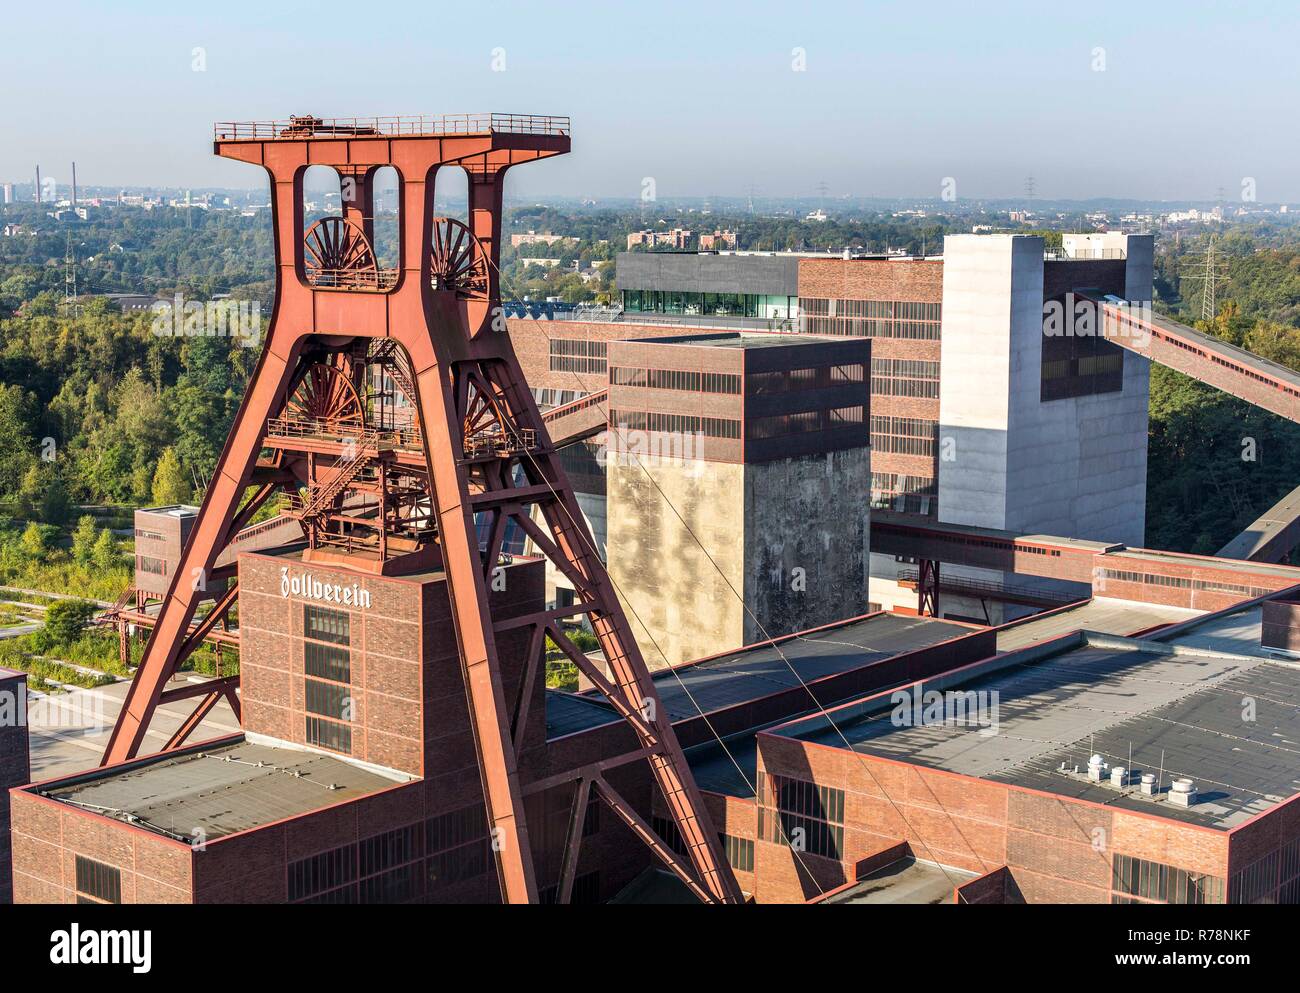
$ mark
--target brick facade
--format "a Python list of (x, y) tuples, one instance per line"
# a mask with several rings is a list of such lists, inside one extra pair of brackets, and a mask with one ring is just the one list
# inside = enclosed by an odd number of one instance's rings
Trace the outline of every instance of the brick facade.
[(27, 782), (30, 778), (29, 745), (27, 719), (26, 674), (0, 668), (0, 905), (12, 901), (11, 846), (10, 825), (11, 819), (9, 789)]

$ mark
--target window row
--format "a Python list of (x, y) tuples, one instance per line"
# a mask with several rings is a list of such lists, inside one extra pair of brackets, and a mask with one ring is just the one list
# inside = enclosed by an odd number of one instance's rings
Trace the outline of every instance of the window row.
[(940, 340), (940, 324), (936, 322), (879, 320), (830, 317), (810, 317), (805, 315), (801, 320), (801, 331), (810, 334), (850, 337), (884, 338), (906, 340)]
[(699, 434), (708, 437), (740, 439), (740, 420), (702, 417), (651, 412), (610, 410), (610, 422), (620, 429), (683, 434)]
[(741, 393), (741, 378), (739, 374), (712, 373), (703, 372), (619, 367), (609, 367), (610, 385), (640, 387), (658, 389), (737, 395)]
[(750, 395), (763, 395), (818, 388), (824, 388), (864, 382), (865, 370), (862, 363), (848, 363), (837, 365), (753, 373), (746, 376), (746, 384)]
[(800, 298), (801, 312), (814, 316), (939, 322), (941, 318), (941, 304), (932, 302), (850, 299)]
[(876, 415), (871, 417), (871, 444), (875, 451), (902, 454), (934, 456), (938, 448), (939, 427), (938, 422), (924, 419)]
[(293, 862), (288, 868), (288, 897), (291, 902), (349, 903), (401, 903), (437, 889), (487, 873), (492, 865), (486, 818), (481, 803), (386, 832)]
[(863, 425), (866, 409), (862, 406), (847, 407), (790, 413), (757, 418), (748, 421), (746, 427), (747, 437), (752, 440), (759, 440), (830, 429), (847, 425)]
[(600, 340), (572, 339), (551, 339), (549, 345), (549, 358), (551, 371), (562, 371), (584, 373), (605, 373), (607, 369), (607, 342)]

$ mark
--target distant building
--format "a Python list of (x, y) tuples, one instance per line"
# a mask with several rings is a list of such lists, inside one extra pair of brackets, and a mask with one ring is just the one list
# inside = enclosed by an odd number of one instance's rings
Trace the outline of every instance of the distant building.
[(2, 192), (3, 203), (6, 205), (13, 203), (15, 200), (14, 186), (10, 183), (5, 183), (0, 189)]
[(805, 216), (805, 220), (816, 222), (824, 222), (828, 220), (828, 215), (820, 208), (809, 213)]
[(558, 242), (574, 240), (567, 236), (547, 233), (538, 233), (531, 230), (525, 233), (511, 235), (511, 245), (516, 248), (525, 245), (533, 245), (537, 244), (552, 245)]
[(734, 230), (720, 231), (715, 229), (712, 233), (701, 233), (699, 237), (699, 247), (701, 251), (721, 250), (725, 249), (734, 250), (737, 246), (737, 234)]
[(633, 247), (661, 247), (665, 246), (680, 250), (686, 250), (692, 237), (692, 232), (686, 229), (675, 228), (668, 231), (659, 232), (649, 229), (632, 233), (627, 236), (627, 247), (630, 251)]

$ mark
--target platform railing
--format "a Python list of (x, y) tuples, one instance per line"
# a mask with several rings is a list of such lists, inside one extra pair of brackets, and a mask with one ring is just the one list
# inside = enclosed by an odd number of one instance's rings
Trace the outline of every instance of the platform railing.
[(354, 137), (408, 137), (494, 133), (563, 136), (570, 135), (570, 117), (497, 113), (480, 113), (455, 115), (407, 115), (324, 119), (305, 116), (273, 121), (221, 122), (214, 123), (214, 141), (291, 140), (316, 137), (329, 138)]

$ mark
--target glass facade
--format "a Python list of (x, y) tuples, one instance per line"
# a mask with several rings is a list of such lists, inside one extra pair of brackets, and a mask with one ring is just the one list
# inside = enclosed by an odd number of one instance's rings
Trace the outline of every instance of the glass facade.
[(690, 316), (701, 315), (760, 318), (793, 318), (798, 314), (798, 297), (751, 294), (707, 293), (671, 290), (640, 290), (624, 289), (622, 293), (624, 310), (629, 313), (665, 314)]

